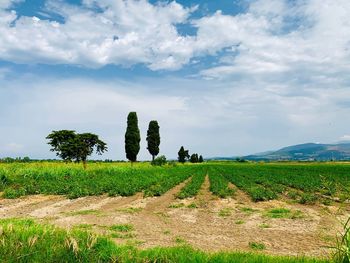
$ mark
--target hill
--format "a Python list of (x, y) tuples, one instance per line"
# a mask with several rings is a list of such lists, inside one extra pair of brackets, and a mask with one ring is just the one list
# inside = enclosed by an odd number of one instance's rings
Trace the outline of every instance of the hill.
[(350, 160), (350, 142), (345, 142), (347, 143), (329, 144), (307, 143), (285, 147), (276, 151), (271, 151), (259, 154), (244, 156), (243, 158), (247, 160), (253, 160), (257, 161), (262, 160), (266, 161), (285, 160), (310, 161), (318, 161), (341, 160)]

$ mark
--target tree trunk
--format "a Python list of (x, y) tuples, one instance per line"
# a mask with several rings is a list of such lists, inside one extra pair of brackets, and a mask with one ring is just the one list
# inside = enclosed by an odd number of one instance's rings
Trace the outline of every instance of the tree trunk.
[(87, 166), (87, 162), (85, 161), (83, 161), (83, 166), (86, 171)]
[(152, 155), (152, 161), (154, 161), (155, 157), (155, 155)]

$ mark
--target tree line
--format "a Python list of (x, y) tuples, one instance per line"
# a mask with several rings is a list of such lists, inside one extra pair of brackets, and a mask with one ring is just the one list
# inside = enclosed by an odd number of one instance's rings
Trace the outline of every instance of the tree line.
[[(87, 158), (93, 153), (100, 155), (107, 151), (108, 151), (107, 144), (100, 139), (98, 135), (91, 133), (84, 133), (80, 134), (72, 130), (60, 130), (58, 131), (53, 131), (45, 138), (50, 141), (48, 143), (51, 147), (50, 151), (56, 152), (56, 155), (67, 162), (82, 162), (86, 169)], [(127, 119), (127, 126), (125, 134), (125, 148), (126, 158), (133, 163), (137, 161), (137, 157), (140, 150), (140, 145), (141, 137), (138, 125), (138, 118), (136, 112), (129, 112)], [(166, 163), (166, 159), (165, 156), (155, 157), (159, 154), (160, 148), (160, 128), (157, 120), (153, 120), (149, 122), (146, 139), (147, 143), (147, 148), (152, 158), (152, 164), (159, 165)], [(182, 145), (178, 154), (178, 162), (183, 163), (189, 161), (193, 163), (203, 162), (203, 157), (195, 153), (190, 156), (187, 149), (186, 151)]]

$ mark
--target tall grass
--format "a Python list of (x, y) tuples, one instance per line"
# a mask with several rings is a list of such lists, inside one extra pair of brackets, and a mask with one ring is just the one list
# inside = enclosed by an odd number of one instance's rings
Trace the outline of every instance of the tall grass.
[(278, 263), (295, 263), (299, 262), (304, 263), (311, 263), (328, 262), (324, 260), (305, 258), (269, 256), (259, 254), (234, 252), (230, 253), (225, 252), (219, 253), (206, 253), (187, 246), (164, 248), (157, 248), (141, 250), (131, 246), (118, 246), (108, 238), (95, 235), (85, 231), (76, 229), (68, 232), (50, 225), (40, 225), (31, 220), (8, 219), (4, 220), (0, 220), (0, 262), (122, 262), (187, 262), (228, 262), (263, 263), (267, 262)]
[(337, 239), (336, 246), (331, 248), (335, 249), (334, 258), (335, 262), (344, 263), (350, 263), (350, 217), (344, 225), (343, 233), (341, 233), (339, 237)]

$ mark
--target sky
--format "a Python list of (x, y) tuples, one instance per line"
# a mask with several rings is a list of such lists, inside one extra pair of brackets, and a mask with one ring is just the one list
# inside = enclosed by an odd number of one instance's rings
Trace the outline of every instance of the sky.
[(158, 119), (161, 135), (160, 153), (175, 159), (180, 146), (207, 157), (222, 156), (240, 156), (307, 142), (331, 143), (350, 139), (350, 19), (350, 0), (181, 0), (175, 1), (131, 0), (0, 0), (0, 157), (29, 156), (33, 158), (55, 158), (44, 138), (53, 130), (70, 129), (79, 132), (94, 132), (109, 145), (109, 151), (97, 159), (125, 159), (124, 142), (127, 113), (137, 111), (142, 140), (139, 160), (150, 159), (145, 140), (149, 121)]

